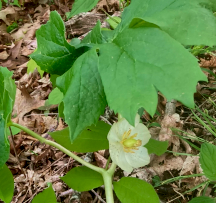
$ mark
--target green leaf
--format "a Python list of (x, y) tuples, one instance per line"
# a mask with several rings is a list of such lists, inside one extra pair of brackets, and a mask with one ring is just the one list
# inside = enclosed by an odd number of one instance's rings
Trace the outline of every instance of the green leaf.
[(70, 13), (66, 13), (67, 17), (67, 18), (71, 18), (71, 17), (80, 13), (89, 11), (90, 10), (96, 6), (96, 4), (97, 4), (99, 0), (87, 0), (89, 1), (83, 0), (75, 0), (74, 5), (73, 3), (72, 9)]
[(71, 68), (72, 65), (78, 56), (79, 57), (85, 51), (85, 47), (78, 48), (75, 52), (75, 47), (70, 45), (65, 38), (65, 28), (64, 23), (57, 11), (53, 11), (50, 15), (50, 19), (46, 25), (42, 25), (40, 29), (36, 33), (37, 40), (38, 46), (37, 51), (31, 54), (30, 57), (40, 66), (43, 71), (53, 74), (61, 75)]
[(200, 156), (199, 161), (201, 165), (201, 169), (202, 168), (205, 175), (208, 178), (212, 181), (216, 181), (216, 150), (216, 146), (212, 144), (207, 143), (203, 143), (201, 146)]
[(71, 151), (82, 152), (80, 153), (99, 151), (97, 150), (107, 149), (109, 148), (109, 144), (107, 139), (107, 135), (110, 129), (110, 126), (102, 121), (98, 121), (97, 126), (93, 125), (87, 128), (74, 140), (73, 144), (71, 144), (69, 134), (69, 128), (66, 128), (60, 131), (49, 133), (53, 139), (64, 147)]
[(136, 178), (130, 177), (122, 177), (120, 181), (116, 182), (113, 183), (114, 187), (114, 190), (121, 203), (139, 203), (143, 202), (144, 203), (160, 203), (158, 196), (153, 187), (148, 183), (142, 180)]
[(194, 107), (193, 93), (196, 92), (196, 85), (199, 80), (206, 80), (206, 76), (201, 71), (196, 58), (189, 53), (184, 47), (174, 40), (164, 32), (155, 27), (140, 27), (126, 29), (116, 37), (112, 43), (98, 45), (99, 49), (99, 70), (103, 83), (108, 104), (114, 111), (119, 113), (132, 124), (134, 124), (134, 119), (138, 109), (142, 107), (153, 116), (156, 110), (158, 100), (157, 95), (158, 89), (168, 100), (175, 99), (190, 107)]
[(62, 76), (57, 78), (57, 86), (64, 94), (64, 98), (63, 100), (64, 104), (64, 108), (65, 122), (69, 125), (70, 133), (70, 138), (72, 142), (86, 127), (97, 123), (100, 115), (103, 114), (106, 104), (106, 100), (103, 87), (100, 76), (98, 72), (98, 57), (96, 51), (92, 49), (84, 54), (78, 58), (71, 69)]
[(71, 170), (63, 177), (61, 177), (61, 181), (62, 180), (71, 188), (80, 192), (85, 191), (87, 191), (98, 187), (104, 184), (103, 180), (102, 175), (97, 172), (90, 169), (84, 166), (80, 166), (82, 167), (76, 167)]
[(10, 203), (12, 199), (14, 191), (14, 183), (13, 176), (11, 172), (6, 165), (2, 165), (4, 166), (0, 168), (0, 199), (4, 201), (6, 203)]
[(57, 104), (61, 103), (61, 102), (63, 98), (63, 93), (56, 87), (57, 88), (53, 89), (51, 93), (50, 93), (48, 98), (49, 104)]
[[(214, 1), (202, 0), (163, 0), (156, 0), (152, 1), (146, 0), (138, 1), (132, 1), (130, 5), (126, 8), (124, 10), (122, 17), (122, 21), (120, 25), (116, 31), (118, 32), (122, 30), (129, 25), (133, 18), (139, 18), (143, 20), (143, 23), (147, 22), (152, 23), (160, 27), (164, 31), (166, 32), (173, 38), (185, 45), (200, 45), (200, 44), (212, 46), (216, 44), (216, 19), (211, 11), (206, 9), (206, 5), (212, 6)], [(205, 3), (205, 7), (201, 7), (203, 2)], [(135, 19), (136, 24), (139, 23)]]
[(56, 200), (56, 196), (51, 184), (50, 183), (49, 187), (44, 190), (40, 193), (35, 196), (32, 201), (32, 203), (44, 203), (42, 202), (50, 203), (54, 203), (58, 202)]
[(59, 78), (59, 75), (51, 74), (50, 79), (51, 82), (54, 89), (56, 86), (56, 80), (58, 76)]
[(106, 22), (108, 22), (111, 28), (114, 29), (118, 26), (121, 21), (121, 18), (120, 18), (116, 16), (115, 16), (111, 18), (109, 17), (110, 18), (106, 19)]
[(71, 38), (70, 45), (77, 47), (75, 46), (78, 46), (81, 42), (81, 40), (77, 38), (73, 38), (72, 40)]
[(8, 159), (9, 158), (10, 148), (9, 142), (5, 134), (5, 132), (6, 124), (4, 118), (3, 119), (1, 115), (0, 116), (0, 155), (1, 153), (0, 160), (0, 167), (2, 167)]
[[(15, 127), (11, 126), (12, 135), (14, 135), (18, 134), (21, 130)], [(7, 128), (6, 131), (7, 136), (10, 136), (11, 134), (9, 128)]]
[(101, 44), (105, 42), (104, 38), (103, 40), (103, 35), (101, 33), (101, 22), (99, 21), (97, 21), (97, 23), (93, 29), (82, 41), (82, 43), (88, 43)]
[(15, 98), (16, 91), (16, 87), (14, 82), (11, 77), (12, 77), (13, 73), (11, 72), (6, 68), (0, 67), (0, 167), (2, 167), (5, 163), (8, 160), (9, 156), (10, 147), (6, 132), (7, 126), (7, 124), (10, 120), (10, 116), (12, 111)]
[(144, 147), (148, 149), (148, 153), (150, 154), (153, 153), (159, 156), (160, 156), (165, 153), (168, 147), (168, 144), (170, 144), (166, 141), (161, 141), (155, 140), (151, 138), (150, 139), (149, 141)]
[(59, 118), (60, 117), (62, 118), (65, 119), (63, 111), (64, 111), (64, 104), (65, 103), (61, 102), (58, 107)]
[(19, 7), (20, 7), (19, 2), (18, 0), (14, 0), (12, 4), (11, 2), (10, 5), (15, 5)]
[(15, 22), (12, 23), (12, 24), (8, 26), (6, 30), (7, 32), (8, 33), (9, 33), (13, 30), (18, 27), (18, 24)]
[(202, 196), (194, 198), (190, 201), (188, 202), (190, 203), (216, 203), (216, 201), (213, 199), (209, 197), (205, 196)]
[(40, 65), (39, 67), (33, 59), (30, 59), (27, 64), (27, 68), (28, 66), (27, 71), (28, 74), (34, 72), (34, 71), (36, 68), (39, 73), (42, 79), (44, 72), (45, 71), (41, 70)]

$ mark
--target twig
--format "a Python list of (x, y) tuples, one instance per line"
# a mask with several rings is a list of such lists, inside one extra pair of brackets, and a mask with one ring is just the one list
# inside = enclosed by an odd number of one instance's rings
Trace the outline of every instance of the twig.
[(91, 191), (96, 195), (101, 202), (106, 203), (98, 193), (97, 193), (92, 189)]
[(185, 200), (185, 197), (182, 195), (184, 194), (182, 194), (173, 188), (174, 191), (178, 194)]
[(74, 190), (73, 189), (69, 189), (69, 190), (62, 192), (59, 196), (59, 197), (63, 197), (74, 193)]
[(181, 197), (182, 196), (177, 196), (177, 197), (167, 202), (168, 203), (170, 203), (177, 199)]
[(48, 166), (47, 165), (47, 169), (46, 167), (43, 171), (40, 172), (43, 173), (44, 176), (47, 172), (44, 172), (47, 170), (57, 162), (66, 156), (66, 154), (63, 155), (63, 156), (58, 159)]
[(100, 115), (100, 119), (107, 123), (108, 124), (112, 126), (112, 125), (105, 117), (101, 116)]
[(28, 18), (29, 18), (31, 23), (33, 24), (33, 21), (30, 15), (28, 14), (27, 13)]

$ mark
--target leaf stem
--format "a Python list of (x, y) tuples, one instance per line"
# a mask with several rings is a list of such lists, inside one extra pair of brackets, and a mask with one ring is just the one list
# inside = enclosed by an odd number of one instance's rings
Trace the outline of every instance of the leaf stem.
[(17, 124), (13, 122), (8, 123), (9, 126), (13, 126), (22, 130), (27, 133), (33, 137), (37, 139), (42, 143), (44, 143), (54, 147), (60, 150), (77, 161), (87, 167), (102, 174), (107, 171), (105, 169), (95, 166), (85, 161), (79, 157), (59, 144), (55, 142), (48, 140), (42, 137), (36, 133), (25, 127), (21, 125)]

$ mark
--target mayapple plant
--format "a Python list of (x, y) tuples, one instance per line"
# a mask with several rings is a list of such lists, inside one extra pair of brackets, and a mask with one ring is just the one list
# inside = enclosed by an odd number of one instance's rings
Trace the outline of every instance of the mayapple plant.
[[(55, 147), (82, 164), (82, 166), (73, 168), (61, 179), (73, 189), (81, 192), (105, 185), (106, 203), (113, 203), (113, 187), (117, 196), (122, 203), (143, 202), (159, 203), (159, 199), (153, 187), (145, 181), (130, 177), (123, 177), (117, 182), (113, 181), (113, 176), (117, 165), (123, 170), (130, 172), (135, 168), (141, 167), (149, 163), (149, 153), (160, 155), (166, 151), (167, 144), (151, 139), (150, 134), (146, 127), (140, 122), (140, 118), (137, 113), (139, 109), (143, 108), (153, 116), (157, 106), (157, 94), (159, 90), (168, 100), (175, 99), (190, 107), (194, 106), (193, 94), (196, 90), (196, 83), (201, 80), (206, 81), (206, 77), (200, 69), (197, 59), (184, 47), (190, 45), (201, 45), (214, 46), (216, 42), (216, 19), (213, 13), (216, 7), (212, 0), (132, 0), (129, 6), (124, 9), (121, 17), (121, 21), (114, 30), (103, 29), (99, 21), (89, 34), (81, 41), (77, 39), (72, 39), (69, 44), (65, 38), (65, 27), (60, 15), (55, 11), (51, 12), (49, 21), (36, 32), (38, 48), (30, 57), (42, 71), (49, 73), (54, 89), (50, 95), (58, 103), (59, 116), (63, 118), (68, 125), (65, 130), (49, 133), (55, 141), (48, 140), (19, 124), (12, 122), (11, 115), (15, 98), (16, 87), (12, 78), (12, 73), (5, 68), (0, 67), (0, 186), (0, 198), (7, 203), (11, 201), (13, 194), (13, 177), (5, 163), (8, 159), (10, 149), (7, 131), (7, 127), (14, 127), (24, 131), (41, 142)], [(71, 151), (82, 152), (94, 152), (102, 149), (109, 149), (112, 162), (110, 167), (101, 168), (86, 162)], [(97, 4), (98, 0), (76, 0), (68, 17), (90, 10)], [(104, 111), (107, 105), (119, 115), (119, 120), (110, 128), (108, 124), (98, 121)], [(56, 202), (56, 198), (51, 185), (33, 199), (33, 203), (44, 201)], [(158, 152), (158, 148), (166, 149)], [(53, 102), (49, 97), (49, 102)]]

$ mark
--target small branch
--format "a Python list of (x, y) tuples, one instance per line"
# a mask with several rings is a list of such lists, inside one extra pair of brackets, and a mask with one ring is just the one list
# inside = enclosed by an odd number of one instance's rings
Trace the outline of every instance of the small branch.
[(74, 190), (73, 189), (69, 189), (69, 190), (62, 192), (59, 196), (59, 197), (63, 197), (74, 193)]
[(174, 113), (175, 115), (176, 109), (176, 100), (170, 100), (172, 101), (168, 101), (166, 104), (165, 113), (165, 115), (172, 116)]
[(91, 191), (94, 193), (101, 202), (106, 203), (101, 197), (101, 196), (97, 194), (99, 193), (97, 193), (92, 189)]

